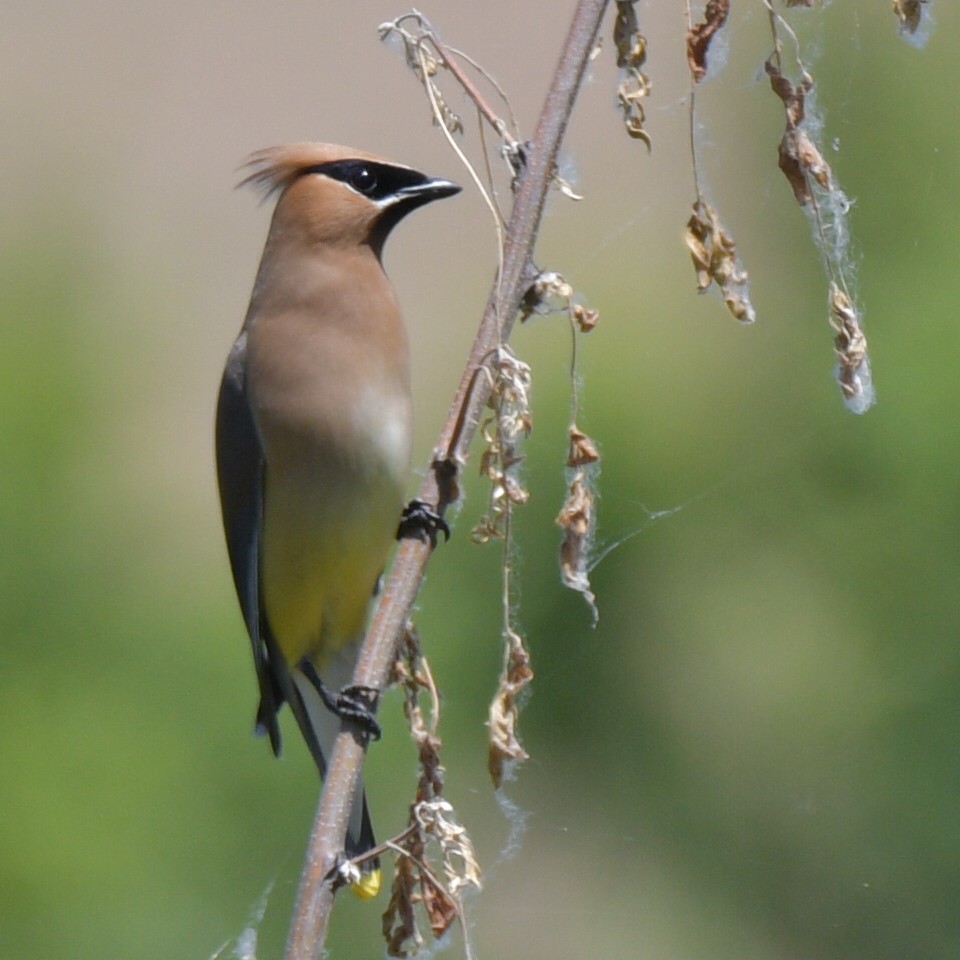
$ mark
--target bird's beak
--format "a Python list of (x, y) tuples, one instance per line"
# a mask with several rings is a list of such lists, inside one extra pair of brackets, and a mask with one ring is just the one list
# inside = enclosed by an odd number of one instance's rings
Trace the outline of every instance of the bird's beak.
[(454, 182), (442, 179), (429, 179), (421, 183), (405, 187), (400, 190), (397, 195), (403, 201), (416, 201), (417, 205), (457, 194), (463, 188)]

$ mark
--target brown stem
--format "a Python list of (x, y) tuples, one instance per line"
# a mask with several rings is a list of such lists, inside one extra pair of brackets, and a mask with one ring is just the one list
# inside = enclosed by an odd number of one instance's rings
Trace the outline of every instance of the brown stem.
[(483, 116), (499, 135), (503, 137), (511, 147), (515, 142), (504, 122), (495, 112), (470, 78), (460, 66), (459, 62), (446, 46), (427, 19), (421, 16), (421, 23), (438, 55), (442, 60), (445, 67), (457, 81), (468, 96), (473, 102)]
[[(529, 286), (531, 257), (559, 148), (609, 0), (579, 0), (526, 160), (506, 233), (502, 273), (495, 281), (458, 390), (437, 444), (435, 462), (422, 484), (417, 497), (443, 510), (437, 478), (438, 466), (462, 461), (489, 395), (489, 381), (476, 373), (493, 349), (509, 338), (524, 293)], [(342, 848), (353, 795), (358, 787), (364, 755), (362, 744), (347, 730), (342, 728), (331, 755), (309, 843), (284, 960), (316, 960), (322, 955), (334, 894), (333, 871)], [(397, 645), (415, 600), (431, 550), (427, 544), (409, 538), (400, 542), (389, 576), (363, 644), (353, 679), (353, 684), (383, 690), (396, 656)]]

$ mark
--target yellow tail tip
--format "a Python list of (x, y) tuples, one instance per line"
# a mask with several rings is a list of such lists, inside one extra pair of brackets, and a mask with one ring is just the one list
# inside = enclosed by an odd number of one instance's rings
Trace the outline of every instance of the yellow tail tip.
[(351, 884), (351, 890), (359, 899), (370, 899), (376, 896), (379, 891), (381, 884), (381, 870), (379, 867), (371, 871), (362, 873), (359, 879)]

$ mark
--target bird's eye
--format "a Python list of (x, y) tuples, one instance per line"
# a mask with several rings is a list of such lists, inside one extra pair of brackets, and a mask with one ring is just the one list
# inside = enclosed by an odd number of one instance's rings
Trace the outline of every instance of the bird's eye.
[(358, 192), (369, 195), (377, 188), (377, 176), (369, 167), (361, 166), (351, 172), (349, 179), (349, 185), (358, 191)]

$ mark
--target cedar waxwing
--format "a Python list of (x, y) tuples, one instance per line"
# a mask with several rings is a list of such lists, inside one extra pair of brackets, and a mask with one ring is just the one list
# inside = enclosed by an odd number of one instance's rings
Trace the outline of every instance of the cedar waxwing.
[[(303, 143), (262, 150), (248, 161), (252, 171), (244, 180), (278, 197), (246, 317), (227, 360), (219, 396), (216, 423), (216, 452), (222, 513), (234, 581), (251, 642), (260, 696), (256, 730), (268, 734), (274, 753), (281, 751), (277, 711), (288, 702), (321, 774), (342, 716), (363, 713), (342, 688), (349, 684), (373, 595), (400, 522), (411, 454), (411, 400), (407, 338), (396, 298), (381, 263), (382, 246), (394, 225), (416, 207), (460, 191), (457, 185), (356, 150), (327, 144)], [(362, 787), (352, 810), (344, 848), (350, 858), (375, 846)], [(367, 863), (354, 891), (372, 897), (380, 883), (376, 861)], [(369, 731), (377, 729), (368, 712)]]

